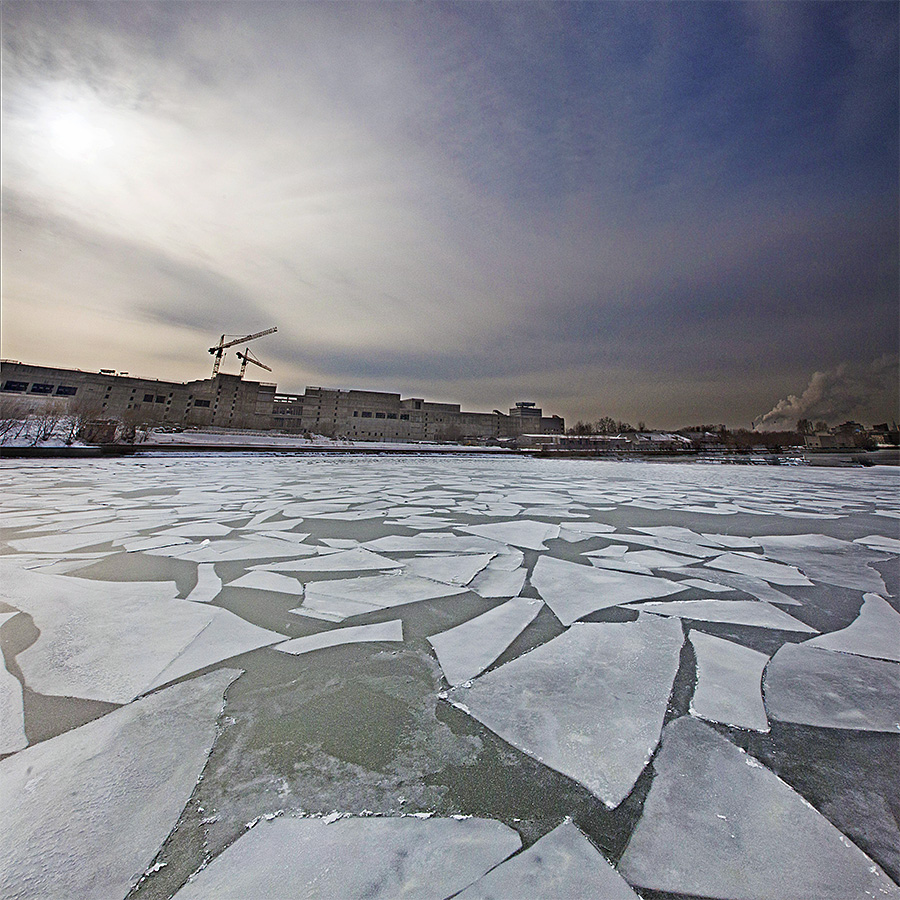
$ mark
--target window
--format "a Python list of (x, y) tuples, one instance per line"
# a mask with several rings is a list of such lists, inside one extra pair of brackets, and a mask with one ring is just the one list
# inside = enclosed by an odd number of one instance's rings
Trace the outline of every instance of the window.
[(31, 387), (31, 392), (38, 394), (51, 394), (53, 390), (53, 384), (48, 384), (34, 383)]
[(197, 399), (199, 400), (194, 401), (194, 407), (202, 407), (206, 408), (210, 407), (210, 400), (203, 400)]
[(361, 415), (362, 415), (363, 418), (370, 418), (373, 416), (372, 415), (371, 411), (363, 411)]
[(399, 418), (402, 420), (408, 421), (409, 419), (409, 414), (407, 413), (403, 413), (405, 414), (400, 414)]
[(143, 398), (143, 402), (148, 402), (152, 403), (154, 400), (154, 395), (152, 394), (145, 394)]
[(354, 411), (353, 414), (354, 417), (358, 417), (359, 414), (358, 411)]
[(25, 392), (28, 386), (28, 382), (6, 381), (3, 386), (3, 391), (18, 392)]
[(59, 396), (74, 396), (77, 391), (77, 387), (61, 385), (56, 388), (56, 394)]
[(388, 413), (387, 416), (388, 419), (397, 419), (397, 414), (395, 413)]
[(375, 417), (375, 418), (380, 419), (384, 419), (385, 417), (385, 413), (381, 412), (376, 412)]
[(155, 402), (158, 403), (164, 403), (166, 399), (165, 396), (157, 395), (155, 398)]

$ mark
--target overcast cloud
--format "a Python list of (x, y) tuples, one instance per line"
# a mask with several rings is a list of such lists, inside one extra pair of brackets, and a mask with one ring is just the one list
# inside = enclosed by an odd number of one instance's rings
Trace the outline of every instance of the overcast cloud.
[[(311, 384), (393, 390), (488, 410), (531, 399), (572, 421), (610, 415), (669, 427), (704, 421), (743, 425), (771, 410), (796, 411), (813, 374), (876, 371), (898, 346), (898, 5), (881, 3), (206, 3), (3, 3), (3, 355), (28, 362), (123, 370), (177, 381), (206, 376), (217, 335), (280, 328), (253, 347), (285, 392)], [(865, 395), (841, 405), (841, 417), (897, 418), (897, 379), (855, 376)]]

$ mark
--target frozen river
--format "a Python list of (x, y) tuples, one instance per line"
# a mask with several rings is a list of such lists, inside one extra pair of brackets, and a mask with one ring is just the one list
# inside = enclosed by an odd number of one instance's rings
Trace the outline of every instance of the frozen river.
[(1, 463), (0, 630), (5, 666), (0, 672), (0, 896), (7, 898), (436, 898), (694, 898), (806, 900), (900, 897), (900, 612), (900, 473), (895, 469), (834, 469), (523, 459), (245, 456)]

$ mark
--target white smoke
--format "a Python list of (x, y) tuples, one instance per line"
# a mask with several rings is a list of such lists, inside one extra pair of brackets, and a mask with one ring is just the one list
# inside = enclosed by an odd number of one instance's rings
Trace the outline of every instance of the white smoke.
[(811, 421), (823, 420), (833, 425), (848, 420), (854, 420), (868, 425), (898, 418), (898, 394), (900, 382), (900, 357), (896, 354), (885, 354), (866, 366), (843, 363), (828, 371), (816, 371), (812, 376), (807, 387), (800, 396), (791, 395), (781, 400), (769, 411), (755, 421), (755, 426), (769, 429), (794, 428), (798, 419), (805, 418)]

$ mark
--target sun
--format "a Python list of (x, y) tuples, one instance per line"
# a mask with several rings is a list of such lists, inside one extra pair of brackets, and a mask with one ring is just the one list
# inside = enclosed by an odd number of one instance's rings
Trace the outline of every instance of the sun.
[(108, 146), (111, 142), (109, 134), (82, 114), (72, 111), (56, 115), (49, 124), (49, 137), (51, 145), (58, 154), (70, 159), (85, 159)]

